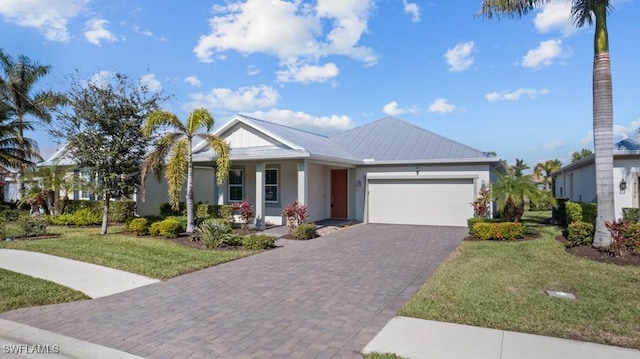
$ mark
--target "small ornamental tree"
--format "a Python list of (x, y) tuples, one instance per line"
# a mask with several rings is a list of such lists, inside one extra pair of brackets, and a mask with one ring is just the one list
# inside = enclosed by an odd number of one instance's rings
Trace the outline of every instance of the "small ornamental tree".
[(301, 204), (296, 200), (291, 204), (287, 205), (284, 209), (282, 214), (286, 217), (289, 229), (290, 234), (301, 224), (308, 218), (308, 214), (307, 207)]
[(479, 218), (486, 218), (489, 216), (491, 200), (491, 190), (489, 186), (482, 185), (480, 191), (480, 195), (475, 201), (470, 203), (474, 210), (474, 217)]
[(239, 214), (241, 222), (241, 228), (246, 231), (248, 231), (248, 227), (249, 223), (254, 216), (254, 212), (250, 202), (245, 198), (242, 203), (233, 203), (233, 210)]

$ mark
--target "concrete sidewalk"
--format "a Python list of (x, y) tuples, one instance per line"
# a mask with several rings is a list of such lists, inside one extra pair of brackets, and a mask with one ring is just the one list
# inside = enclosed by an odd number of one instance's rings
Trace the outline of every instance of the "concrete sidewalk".
[(469, 358), (480, 359), (536, 359), (540, 358), (551, 359), (579, 358), (584, 359), (640, 359), (640, 351), (636, 350), (585, 342), (514, 332), (404, 317), (393, 317), (364, 349), (363, 353), (379, 352), (384, 353), (394, 353), (400, 356), (415, 359), (465, 359)]
[(102, 266), (69, 259), (36, 252), (10, 249), (0, 249), (0, 268), (51, 281), (80, 291), (93, 298), (98, 298), (159, 282), (159, 280), (137, 274)]

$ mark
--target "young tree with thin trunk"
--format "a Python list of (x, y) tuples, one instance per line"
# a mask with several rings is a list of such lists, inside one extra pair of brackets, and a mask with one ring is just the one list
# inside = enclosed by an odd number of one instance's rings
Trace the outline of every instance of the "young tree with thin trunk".
[[(168, 183), (168, 198), (172, 208), (178, 209), (183, 187), (186, 179), (187, 232), (192, 233), (195, 228), (195, 209), (193, 185), (193, 165), (192, 152), (194, 139), (199, 138), (205, 141), (217, 154), (216, 165), (216, 177), (219, 184), (224, 182), (228, 175), (230, 166), (229, 147), (223, 140), (209, 133), (214, 126), (214, 118), (205, 108), (197, 108), (190, 113), (185, 124), (180, 121), (176, 115), (165, 111), (156, 111), (150, 114), (145, 122), (143, 132), (145, 136), (150, 137), (161, 127), (167, 127), (171, 130), (162, 134), (155, 144), (155, 148), (144, 160), (141, 177), (143, 189), (149, 173), (156, 172), (164, 167), (164, 174)], [(207, 132), (197, 132), (203, 129)]]
[[(595, 159), (597, 207), (597, 215), (593, 245), (597, 247), (609, 247), (612, 241), (611, 235), (605, 225), (606, 221), (615, 222), (613, 171), (613, 117), (612, 82), (607, 23), (607, 18), (612, 8), (612, 0), (572, 0), (571, 15), (574, 22), (578, 27), (595, 24), (594, 41), (593, 86), (593, 124)], [(519, 18), (534, 10), (538, 7), (553, 0), (483, 0), (478, 15), (489, 19), (503, 15)]]

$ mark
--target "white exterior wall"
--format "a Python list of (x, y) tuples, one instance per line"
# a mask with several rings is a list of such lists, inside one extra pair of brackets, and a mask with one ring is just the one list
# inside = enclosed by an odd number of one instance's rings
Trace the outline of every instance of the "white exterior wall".
[[(622, 208), (631, 207), (638, 208), (640, 203), (639, 196), (640, 158), (626, 158), (624, 159), (618, 159), (614, 160), (614, 169), (613, 173), (614, 187), (614, 199), (615, 205), (614, 207), (616, 218), (622, 218)], [(619, 185), (623, 178), (627, 185), (626, 193), (620, 193)]]
[(326, 167), (322, 165), (314, 163), (308, 163), (308, 190), (307, 194), (308, 198), (308, 202), (307, 206), (309, 215), (309, 221), (316, 221), (329, 218), (330, 214), (330, 204), (327, 202), (330, 201), (330, 173)]
[(223, 139), (228, 142), (231, 148), (242, 148), (266, 146), (277, 145), (278, 143), (269, 138), (265, 135), (247, 127), (242, 125), (238, 125), (231, 129)]
[(461, 164), (457, 165), (417, 165), (420, 174), (416, 174), (416, 165), (398, 166), (363, 166), (356, 169), (355, 207), (356, 219), (359, 221), (365, 221), (366, 200), (366, 190), (367, 178), (371, 178), (382, 175), (386, 178), (422, 178), (426, 179), (431, 178), (458, 178), (465, 177), (474, 179), (476, 184), (474, 187), (476, 197), (477, 197), (482, 183), (491, 184), (491, 165), (487, 164)]

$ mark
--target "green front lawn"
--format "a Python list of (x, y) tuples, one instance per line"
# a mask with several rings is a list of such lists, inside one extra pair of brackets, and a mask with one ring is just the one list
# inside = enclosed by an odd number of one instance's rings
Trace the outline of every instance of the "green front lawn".
[(139, 237), (122, 233), (122, 227), (110, 227), (108, 236), (99, 236), (100, 228), (76, 228), (50, 227), (50, 232), (62, 234), (60, 238), (29, 240), (18, 240), (11, 242), (0, 242), (0, 248), (9, 248), (36, 251), (119, 269), (160, 279), (165, 279), (194, 271), (253, 254), (258, 251), (238, 250), (200, 250), (187, 247), (170, 241), (152, 237)]
[[(532, 225), (530, 232), (539, 233), (540, 239), (517, 242), (465, 241), (457, 249), (400, 311), (398, 315), (455, 323), (588, 341), (640, 349), (640, 268), (616, 266), (579, 258), (566, 253), (562, 244), (553, 239), (562, 231), (560, 227), (541, 224), (543, 218), (551, 217), (549, 212), (526, 214), (525, 222)], [(574, 293), (578, 300), (571, 300), (550, 298), (545, 295), (544, 290), (555, 290)]]
[(0, 312), (26, 307), (67, 302), (88, 299), (90, 298), (82, 293), (46, 280), (36, 278), (2, 269), (0, 269)]

